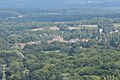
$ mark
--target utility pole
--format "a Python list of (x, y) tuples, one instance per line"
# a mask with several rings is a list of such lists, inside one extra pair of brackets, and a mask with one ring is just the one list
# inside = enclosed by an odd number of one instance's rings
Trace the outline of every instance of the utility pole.
[(5, 73), (8, 68), (6, 68), (6, 64), (2, 65), (2, 71), (3, 77), (2, 75), (2, 80), (6, 80), (6, 73)]

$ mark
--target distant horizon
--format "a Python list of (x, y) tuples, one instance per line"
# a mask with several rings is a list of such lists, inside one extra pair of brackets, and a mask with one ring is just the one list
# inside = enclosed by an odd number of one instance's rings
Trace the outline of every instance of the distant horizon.
[(35, 1), (31, 0), (20, 0), (22, 1), (14, 0), (0, 0), (0, 8), (35, 8), (46, 9), (50, 9), (65, 8), (73, 8), (88, 7), (120, 7), (120, 2), (119, 0), (111, 1), (107, 0), (107, 1), (100, 0), (102, 1), (98, 0), (85, 0), (87, 1), (79, 0), (74, 0), (76, 1), (68, 0), (70, 1), (66, 0), (54, 0), (48, 1), (50, 0), (43, 0), (45, 1), (41, 0), (40, 1), (38, 0), (33, 0)]

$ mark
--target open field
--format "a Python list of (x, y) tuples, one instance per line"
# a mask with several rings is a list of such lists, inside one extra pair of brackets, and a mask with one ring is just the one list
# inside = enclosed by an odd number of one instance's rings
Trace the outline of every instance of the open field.
[(68, 29), (73, 30), (81, 29), (85, 28), (90, 29), (97, 29), (99, 27), (96, 25), (78, 25), (78, 27), (74, 27), (72, 26), (68, 27)]
[(32, 31), (40, 31), (48, 29), (48, 30), (52, 30), (55, 31), (60, 29), (56, 26), (51, 26), (48, 28), (39, 28), (29, 29)]
[(114, 23), (113, 26), (116, 27), (120, 27), (120, 23)]
[(60, 52), (60, 50), (54, 50), (50, 51), (44, 51), (45, 53), (49, 53)]
[(78, 25), (78, 27), (83, 28), (98, 28), (98, 26), (96, 25)]
[(37, 28), (33, 29), (30, 30), (34, 31), (40, 31), (44, 29), (42, 28)]

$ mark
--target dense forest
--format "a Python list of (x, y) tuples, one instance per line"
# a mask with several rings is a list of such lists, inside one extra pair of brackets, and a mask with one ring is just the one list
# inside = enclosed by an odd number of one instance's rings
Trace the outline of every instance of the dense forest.
[(64, 9), (60, 10), (61, 9), (55, 10), (31, 10), (27, 10), (17, 9), (19, 10), (13, 9), (1, 9), (0, 12), (0, 65), (1, 63), (0, 70), (0, 79), (15, 80), (120, 80), (120, 13), (119, 9), (86, 9), (69, 9), (68, 10)]

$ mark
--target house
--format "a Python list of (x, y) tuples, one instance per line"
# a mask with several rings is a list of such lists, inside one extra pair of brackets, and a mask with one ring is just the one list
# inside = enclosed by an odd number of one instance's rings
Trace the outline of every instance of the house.
[(64, 38), (60, 36), (53, 36), (55, 37), (51, 40), (46, 41), (49, 43), (55, 42), (53, 41), (64, 42)]

